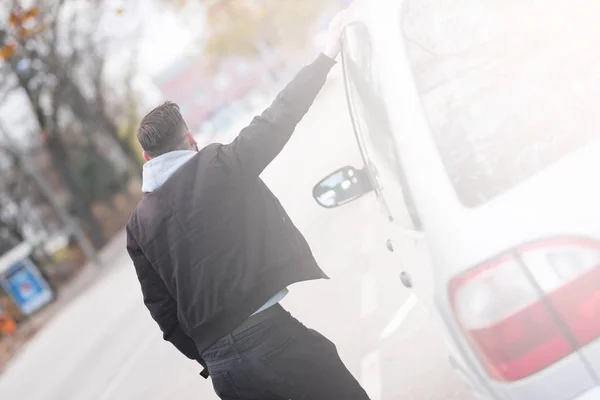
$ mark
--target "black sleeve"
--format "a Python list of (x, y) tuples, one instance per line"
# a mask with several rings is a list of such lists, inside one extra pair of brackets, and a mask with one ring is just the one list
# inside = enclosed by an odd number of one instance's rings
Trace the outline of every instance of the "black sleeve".
[(246, 174), (257, 177), (280, 152), (289, 140), (297, 125), (307, 112), (325, 83), (328, 73), (336, 62), (322, 53), (313, 63), (303, 68), (295, 77), (277, 96), (273, 103), (259, 116), (255, 117), (251, 123), (241, 131), (237, 137), (229, 144), (221, 147), (219, 157), (227, 164), (231, 164), (238, 170), (242, 171)]
[(154, 269), (143, 253), (133, 236), (127, 231), (127, 250), (134, 264), (138, 279), (141, 285), (144, 302), (152, 317), (158, 324), (163, 334), (163, 338), (167, 341), (171, 342), (180, 352), (190, 359), (197, 361), (204, 366), (194, 341), (184, 333), (179, 324), (177, 316), (177, 303), (171, 295), (162, 279)]

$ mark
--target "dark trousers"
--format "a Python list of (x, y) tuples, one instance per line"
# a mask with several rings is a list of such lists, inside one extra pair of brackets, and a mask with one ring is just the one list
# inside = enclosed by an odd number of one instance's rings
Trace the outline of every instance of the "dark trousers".
[(295, 319), (279, 305), (267, 310), (258, 323), (238, 329), (209, 348), (202, 356), (207, 365), (216, 392), (223, 400), (355, 400), (368, 400), (367, 394), (343, 364), (333, 343), (317, 332), (307, 328)]

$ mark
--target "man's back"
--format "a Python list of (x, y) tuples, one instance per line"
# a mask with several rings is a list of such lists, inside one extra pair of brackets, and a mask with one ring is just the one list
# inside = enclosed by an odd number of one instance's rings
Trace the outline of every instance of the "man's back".
[(184, 331), (192, 337), (201, 351), (234, 329), (282, 288), (299, 281), (327, 278), (317, 265), (305, 240), (293, 224), (277, 199), (258, 177), (252, 178), (239, 169), (222, 145), (215, 144), (205, 148), (184, 165), (159, 189), (145, 195), (128, 223), (128, 233), (137, 244), (179, 305), (177, 317)]

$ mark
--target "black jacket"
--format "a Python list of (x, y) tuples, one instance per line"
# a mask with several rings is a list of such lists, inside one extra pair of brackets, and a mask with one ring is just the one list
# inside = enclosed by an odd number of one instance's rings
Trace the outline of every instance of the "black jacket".
[(127, 249), (133, 261), (141, 286), (145, 303), (164, 334), (164, 338), (172, 343), (185, 355), (200, 362), (202, 352), (221, 338), (231, 332), (279, 291), (293, 283), (327, 277), (318, 266), (305, 239), (294, 225), (277, 199), (259, 177), (264, 168), (278, 155), (320, 91), (334, 62), (321, 54), (314, 63), (304, 68), (281, 92), (270, 107), (257, 117), (228, 145), (212, 144), (202, 150), (182, 167), (158, 190), (145, 194), (127, 224)]

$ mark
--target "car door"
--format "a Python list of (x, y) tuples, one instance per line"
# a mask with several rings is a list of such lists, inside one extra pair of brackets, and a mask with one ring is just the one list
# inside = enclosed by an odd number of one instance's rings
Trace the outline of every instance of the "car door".
[[(402, 150), (395, 144), (403, 138), (409, 140), (415, 132), (404, 132), (392, 127), (400, 125), (395, 117), (399, 113), (394, 108), (397, 102), (389, 99), (400, 97), (407, 91), (402, 80), (395, 79), (397, 57), (390, 56), (388, 42), (395, 37), (401, 42), (401, 37), (394, 32), (394, 23), (376, 23), (394, 18), (395, 12), (390, 12), (384, 17), (386, 10), (369, 8), (366, 4), (363, 14), (370, 14), (363, 22), (356, 22), (346, 28), (343, 44), (342, 59), (348, 104), (358, 144), (384, 216), (390, 221), (389, 235), (398, 261), (398, 270), (407, 271), (411, 279), (412, 289), (419, 302), (430, 315), (438, 327), (438, 331), (447, 345), (454, 367), (470, 386), (483, 393), (478, 378), (467, 369), (462, 355), (445, 323), (440, 310), (436, 305), (436, 290), (445, 290), (435, 286), (434, 267), (427, 246), (424, 227), (408, 186), (402, 163)], [(422, 169), (428, 165), (420, 165)]]
[(386, 106), (382, 92), (382, 87), (371, 34), (367, 25), (361, 22), (355, 22), (347, 27), (344, 36), (342, 58), (344, 73), (344, 80), (349, 109), (359, 147), (369, 176), (375, 189), (377, 200), (380, 203), (383, 215), (389, 220), (389, 235), (391, 246), (398, 258), (399, 270), (406, 272), (419, 298), (429, 310), (433, 310), (433, 281), (423, 238), (422, 226), (415, 206), (411, 199), (394, 139), (394, 134), (390, 125), (389, 113), (394, 111)]

